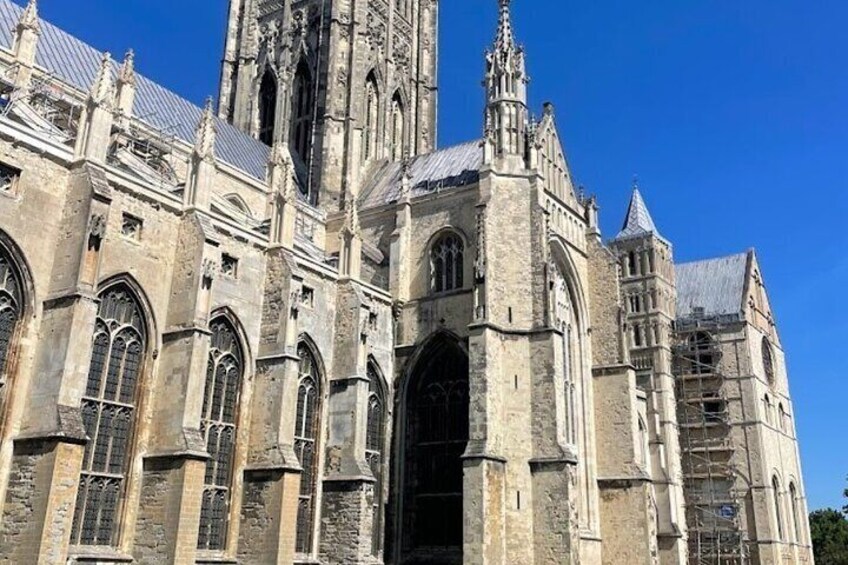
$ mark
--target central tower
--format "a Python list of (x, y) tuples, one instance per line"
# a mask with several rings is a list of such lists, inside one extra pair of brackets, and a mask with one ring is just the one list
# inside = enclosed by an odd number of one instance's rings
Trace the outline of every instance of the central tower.
[(436, 137), (436, 100), (438, 0), (231, 0), (220, 88), (219, 116), (269, 145), (287, 143), (298, 170), (300, 189), (311, 201), (330, 213), (339, 210), (358, 192), (360, 180), (374, 163), (433, 151)]

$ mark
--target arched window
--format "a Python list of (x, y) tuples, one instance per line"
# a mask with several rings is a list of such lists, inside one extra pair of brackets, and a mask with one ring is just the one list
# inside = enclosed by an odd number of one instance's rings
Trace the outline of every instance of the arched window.
[(786, 431), (786, 423), (787, 415), (782, 402), (778, 404), (779, 424), (781, 431)]
[(770, 385), (774, 385), (775, 381), (775, 373), (772, 348), (767, 338), (765, 336), (762, 340), (762, 357), (764, 373), (767, 380)]
[(298, 66), (293, 82), (290, 135), (291, 139), (291, 146), (304, 163), (309, 165), (311, 158), (312, 124), (314, 107), (314, 85), (310, 71), (305, 62), (301, 62)]
[(259, 139), (268, 146), (273, 145), (274, 139), (276, 120), (277, 99), (278, 93), (277, 81), (273, 71), (269, 68), (265, 72), (261, 80), (259, 92), (258, 108), (259, 112)]
[(318, 480), (318, 457), (320, 446), (320, 437), (321, 423), (320, 419), (321, 401), (320, 376), (316, 359), (309, 347), (302, 342), (298, 347), (299, 363), (299, 375), (295, 431), (295, 451), (303, 469), (301, 477), (297, 519), (296, 550), (301, 555), (311, 555), (313, 548), (313, 535), (315, 524), (316, 497)]
[(793, 541), (800, 544), (804, 542), (804, 536), (802, 528), (803, 521), (800, 516), (798, 494), (796, 487), (794, 483), (790, 483), (789, 488), (789, 494), (791, 507), (793, 528)]
[(780, 490), (780, 485), (778, 477), (774, 475), (772, 482), (773, 493), (778, 539), (783, 540), (785, 536), (784, 532), (784, 528), (782, 504), (782, 494)]
[(461, 238), (455, 233), (449, 232), (439, 237), (432, 246), (431, 253), (431, 270), (432, 290), (437, 293), (449, 291), (462, 288), (464, 275), (463, 271), (464, 267), (463, 257), (464, 253), (464, 245)]
[(577, 398), (577, 381), (579, 369), (579, 348), (577, 336), (577, 309), (565, 275), (559, 265), (556, 265), (551, 274), (550, 287), (550, 303), (553, 308), (553, 316), (552, 325), (562, 329), (562, 365), (564, 420), (563, 431), (566, 441), (571, 444), (577, 444), (576, 406)]
[[(422, 352), (411, 376), (405, 398), (404, 452), (403, 515), (398, 523), (401, 530), (400, 563), (462, 563), (463, 529), (463, 469), (462, 456), (469, 440), (469, 372), (468, 357), (459, 344), (449, 339), (439, 339)], [(437, 555), (440, 559), (426, 559)]]
[(141, 308), (133, 293), (121, 284), (105, 290), (99, 297), (100, 303), (95, 325), (91, 358), (86, 386), (81, 403), (83, 423), (89, 440), (85, 449), (72, 529), (71, 540), (73, 544), (108, 546), (115, 544), (119, 523), (118, 517), (131, 458), (129, 450), (133, 436), (137, 404), (137, 394), (146, 348), (146, 331)]
[(363, 132), (362, 161), (366, 162), (377, 156), (377, 148), (379, 116), (380, 112), (379, 95), (379, 91), (376, 78), (373, 72), (368, 75), (365, 85), (364, 110), (364, 125)]
[(21, 277), (12, 259), (1, 246), (0, 248), (0, 421), (5, 413), (5, 399), (7, 384), (10, 378), (11, 360), (15, 346), (16, 337), (23, 311), (23, 299)]
[(403, 159), (405, 154), (405, 112), (403, 103), (399, 90), (393, 97), (391, 103), (391, 114), (390, 147), (390, 153), (392, 161), (399, 161)]
[(767, 393), (764, 397), (764, 413), (765, 419), (768, 424), (772, 424), (772, 414), (771, 416), (772, 409), (772, 405), (770, 397)]
[(385, 397), (379, 373), (374, 365), (369, 362), (368, 369), (369, 388), (367, 420), (366, 455), (366, 460), (376, 480), (373, 507), (372, 555), (377, 556), (382, 548), (383, 514), (383, 506), (382, 502), (384, 478), (384, 459), (383, 455), (385, 439)]
[(244, 362), (236, 331), (225, 317), (215, 319), (210, 323), (211, 341), (208, 359), (200, 427), (210, 457), (206, 463), (198, 542), (198, 548), (208, 550), (223, 550), (226, 546), (229, 519), (234, 460), (234, 450), (237, 428), (238, 405), (244, 368)]

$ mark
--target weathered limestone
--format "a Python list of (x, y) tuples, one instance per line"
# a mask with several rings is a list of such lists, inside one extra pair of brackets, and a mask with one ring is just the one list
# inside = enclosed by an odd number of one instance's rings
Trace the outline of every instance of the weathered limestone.
[[(85, 68), (99, 69), (88, 94), (57, 79), (82, 69), (41, 69), (34, 62), (41, 27), (34, 0), (24, 9), (0, 0), (16, 31), (8, 50), (0, 49), (0, 70), (16, 85), (0, 127), (0, 294), (0, 330), (7, 330), (8, 272), (20, 277), (24, 316), (9, 339), (0, 331), (0, 380), (13, 388), (0, 404), (0, 563), (289, 564), (363, 565), (682, 564), (688, 561), (683, 493), (689, 502), (689, 535), (710, 536), (699, 524), (692, 464), (678, 439), (690, 426), (693, 404), (701, 421), (727, 415), (726, 438), (740, 485), (751, 485), (748, 505), (721, 509), (745, 535), (751, 564), (812, 563), (804, 492), (782, 349), (754, 256), (746, 256), (742, 295), (723, 297), (740, 311), (707, 313), (693, 284), (679, 284), (670, 243), (660, 236), (638, 195), (621, 236), (606, 245), (599, 230), (599, 203), (583, 195), (571, 176), (552, 104), (544, 104), (539, 121), (529, 117), (525, 55), (513, 34), (509, 0), (501, 0), (496, 39), (486, 59), (486, 116), (480, 140), (434, 153), (437, 2), (325, 1), (232, 2), (218, 108), (171, 108), (174, 128), (160, 132), (133, 110), (153, 102), (129, 52), (120, 67), (78, 45)], [(134, 292), (146, 347), (133, 349), (115, 336), (107, 351), (93, 343), (105, 291), (120, 282)], [(680, 397), (677, 390), (694, 379), (679, 364), (680, 350), (709, 322), (724, 381), (715, 398)], [(94, 414), (85, 388), (92, 375), (125, 375), (125, 367), (140, 367), (135, 394)], [(112, 499), (92, 500), (80, 484), (81, 473), (106, 484), (117, 469), (122, 477)], [(26, 88), (48, 74), (62, 99), (34, 100)], [(87, 456), (111, 450), (124, 458), (98, 475)], [(726, 266), (707, 269), (705, 285), (727, 275)], [(128, 432), (119, 416), (128, 409), (135, 418)], [(99, 508), (74, 525), (78, 508)]]

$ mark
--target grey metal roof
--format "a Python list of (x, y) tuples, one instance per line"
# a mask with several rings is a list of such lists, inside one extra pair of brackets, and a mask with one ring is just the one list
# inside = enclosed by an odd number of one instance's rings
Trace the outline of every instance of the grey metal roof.
[[(418, 196), (473, 184), (479, 180), (479, 171), (483, 162), (483, 153), (479, 140), (468, 142), (412, 158), (410, 165), (412, 197)], [(401, 191), (402, 167), (400, 163), (386, 163), (379, 167), (364, 186), (360, 200), (360, 208), (368, 208), (397, 201)]]
[(736, 255), (676, 265), (677, 293), (677, 318), (683, 319), (699, 315), (709, 317), (741, 314), (743, 307), (749, 252)]
[(644, 235), (651, 234), (662, 237), (659, 233), (638, 188), (634, 188), (631, 199), (622, 229), (616, 237), (615, 240), (627, 239)]
[[(42, 19), (36, 59), (37, 64), (51, 73), (56, 79), (82, 91), (87, 92), (97, 73), (102, 55), (98, 50)], [(167, 135), (172, 135), (189, 144), (193, 143), (197, 124), (200, 120), (202, 109), (151, 80), (139, 74), (136, 81), (137, 89), (133, 110), (134, 117)], [(260, 180), (265, 180), (269, 148), (263, 144), (224, 121), (216, 118), (217, 135), (216, 156), (221, 160)], [(9, 0), (0, 0), (0, 46), (7, 48), (12, 47), (13, 33), (23, 8)], [(118, 62), (114, 66), (114, 72), (117, 76)]]

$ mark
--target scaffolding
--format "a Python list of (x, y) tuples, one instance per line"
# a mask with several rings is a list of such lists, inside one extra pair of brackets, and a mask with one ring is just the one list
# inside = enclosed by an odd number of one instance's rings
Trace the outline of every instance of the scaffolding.
[(721, 320), (698, 320), (677, 326), (673, 358), (677, 401), (689, 542), (689, 565), (749, 565), (751, 561), (751, 546), (743, 520), (745, 512), (744, 504), (749, 495), (749, 483), (737, 465), (746, 460), (744, 442), (733, 442), (733, 427), (741, 425), (731, 406), (741, 406), (741, 392), (736, 389), (738, 379), (729, 378), (724, 369), (722, 341), (729, 333)]

